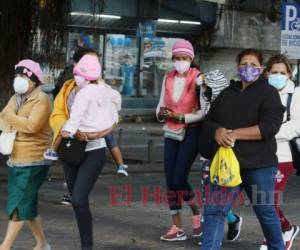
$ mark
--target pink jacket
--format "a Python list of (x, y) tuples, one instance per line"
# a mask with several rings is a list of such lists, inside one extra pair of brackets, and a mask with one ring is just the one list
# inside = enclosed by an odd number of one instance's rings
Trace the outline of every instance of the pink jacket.
[(70, 133), (75, 134), (77, 130), (84, 132), (93, 132), (102, 131), (111, 127), (113, 124), (118, 122), (118, 112), (121, 108), (121, 98), (120, 94), (105, 83), (100, 83), (98, 84), (90, 84), (79, 91), (76, 95), (74, 102), (72, 106), (69, 120), (65, 124), (62, 130)]

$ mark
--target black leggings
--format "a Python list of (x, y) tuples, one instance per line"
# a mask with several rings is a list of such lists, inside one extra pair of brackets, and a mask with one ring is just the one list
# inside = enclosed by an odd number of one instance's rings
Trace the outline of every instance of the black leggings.
[(188, 127), (186, 130), (185, 140), (181, 141), (174, 141), (176, 140), (165, 138), (164, 157), (164, 164), (167, 187), (168, 191), (167, 193), (169, 205), (172, 214), (176, 214), (182, 207), (181, 200), (182, 199), (187, 202), (191, 201), (194, 197), (192, 189), (188, 182), (188, 176), (191, 169), (193, 163), (198, 153), (199, 127)]
[(81, 243), (82, 248), (92, 249), (93, 245), (93, 229), (92, 216), (89, 205), (89, 195), (101, 172), (105, 161), (105, 148), (100, 148), (102, 149), (98, 149), (86, 152), (86, 158), (83, 163), (79, 166), (74, 166), (63, 163), (65, 177), (71, 197), (73, 208), (75, 212), (76, 217), (80, 235)]

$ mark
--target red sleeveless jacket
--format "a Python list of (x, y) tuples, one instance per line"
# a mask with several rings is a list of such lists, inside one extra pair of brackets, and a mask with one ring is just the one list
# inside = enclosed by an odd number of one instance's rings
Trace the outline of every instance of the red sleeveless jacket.
[[(198, 99), (196, 92), (196, 80), (201, 71), (195, 68), (190, 68), (187, 74), (186, 78), (186, 82), (181, 96), (177, 103), (173, 99), (173, 90), (174, 80), (177, 73), (176, 71), (172, 71), (167, 74), (165, 84), (165, 93), (164, 100), (166, 107), (171, 109), (176, 115), (180, 113), (185, 114), (192, 113), (194, 109), (199, 109)], [(165, 122), (170, 129), (177, 130), (186, 126), (186, 123), (179, 123), (176, 121), (169, 119)]]

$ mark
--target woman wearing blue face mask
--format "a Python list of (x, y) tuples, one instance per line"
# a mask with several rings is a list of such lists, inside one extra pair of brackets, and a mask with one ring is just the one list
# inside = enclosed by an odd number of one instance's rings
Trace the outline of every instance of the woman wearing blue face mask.
[[(295, 86), (293, 82), (290, 79), (292, 72), (291, 67), (286, 57), (282, 55), (275, 55), (268, 61), (266, 69), (269, 84), (275, 87), (278, 91), (283, 105), (287, 107), (288, 102), (290, 101), (290, 118), (287, 117), (287, 112), (285, 112), (281, 128), (276, 135), (277, 149), (277, 155), (279, 162), (278, 168), (275, 181), (275, 205), (276, 211), (280, 219), (284, 242), (286, 249), (291, 249), (294, 240), (299, 231), (299, 227), (290, 223), (279, 206), (280, 200), (280, 195), (284, 191), (290, 177), (294, 172), (292, 155), (288, 141), (300, 135), (300, 88)], [(267, 244), (266, 246), (265, 241), (261, 247), (261, 250), (267, 249)]]
[(243, 187), (252, 204), (253, 209), (258, 219), (267, 242), (267, 246), (269, 250), (284, 250), (284, 244), (281, 235), (281, 230), (280, 223), (274, 205), (274, 185), (278, 162), (276, 155), (276, 143), (275, 136), (280, 128), (283, 117), (283, 113), (284, 109), (281, 103), (278, 91), (267, 83), (267, 79), (261, 75), (263, 62), (262, 52), (254, 49), (248, 49), (241, 52), (237, 57), (237, 68), (241, 81), (232, 81), (229, 87), (224, 90), (215, 100), (212, 104), (209, 112), (204, 121), (204, 127), (209, 128), (207, 132), (211, 134), (209, 137), (214, 140), (213, 151), (215, 153), (219, 146), (228, 147), (232, 147), (240, 165), (242, 181), (241, 186), (231, 188), (218, 186), (210, 182), (210, 202), (205, 204), (204, 209), (203, 237), (202, 250), (216, 250), (220, 249), (220, 244), (223, 238), (225, 217), (236, 196), (237, 196)]

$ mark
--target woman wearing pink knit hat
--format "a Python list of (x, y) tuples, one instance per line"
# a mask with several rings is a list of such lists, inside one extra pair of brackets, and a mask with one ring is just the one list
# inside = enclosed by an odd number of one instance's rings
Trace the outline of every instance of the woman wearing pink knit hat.
[(172, 216), (172, 225), (168, 232), (161, 237), (161, 240), (168, 241), (178, 241), (185, 240), (187, 237), (183, 229), (181, 219), (182, 200), (189, 204), (192, 211), (193, 236), (196, 237), (200, 236), (202, 232), (201, 227), (201, 218), (199, 210), (195, 200), (195, 196), (188, 182), (188, 176), (192, 165), (198, 153), (198, 144), (199, 122), (202, 118), (204, 114), (201, 109), (196, 90), (196, 82), (202, 80), (199, 79), (200, 71), (196, 68), (190, 66), (194, 58), (194, 50), (192, 44), (186, 40), (179, 40), (173, 45), (172, 52), (172, 57), (174, 69), (166, 75), (164, 79), (159, 103), (156, 111), (158, 120), (165, 123), (164, 128), (165, 133), (164, 162), (165, 173), (168, 192), (168, 198), (171, 216)]
[(13, 84), (15, 93), (11, 98), (6, 106), (0, 113), (0, 130), (4, 133), (8, 133), (15, 134), (15, 138), (7, 165), (9, 166), (8, 171), (8, 190), (7, 213), (9, 217), (9, 223), (5, 237), (0, 247), (1, 250), (7, 250), (11, 249), (16, 238), (25, 223), (28, 225), (36, 241), (36, 245), (33, 250), (52, 250), (46, 239), (43, 230), (40, 217), (38, 211), (38, 192), (46, 177), (50, 166), (50, 162), (45, 160), (42, 153), (50, 146), (51, 138), (51, 130), (48, 121), (51, 111), (51, 103), (49, 97), (43, 92), (39, 86), (43, 83), (43, 74), (39, 64), (29, 59), (26, 59), (19, 62), (15, 67), (15, 78)]

